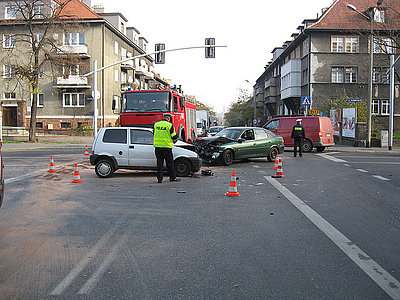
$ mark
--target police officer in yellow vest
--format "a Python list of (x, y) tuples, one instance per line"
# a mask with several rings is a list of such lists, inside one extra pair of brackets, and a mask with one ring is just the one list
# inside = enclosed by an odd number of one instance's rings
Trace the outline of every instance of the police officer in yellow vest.
[(158, 122), (154, 124), (154, 138), (153, 145), (155, 148), (155, 153), (157, 160), (157, 175), (158, 183), (161, 183), (163, 179), (163, 165), (165, 159), (168, 172), (171, 181), (179, 181), (181, 180), (176, 178), (176, 174), (174, 168), (172, 148), (173, 148), (173, 143), (177, 142), (177, 136), (175, 132), (174, 127), (171, 122), (172, 115), (168, 113), (164, 113), (163, 120)]
[(305, 137), (305, 131), (303, 126), (301, 125), (302, 119), (297, 119), (296, 121), (297, 123), (293, 128), (292, 130), (291, 137), (294, 141), (294, 157), (296, 157), (297, 153), (297, 147), (299, 147), (299, 156), (302, 157), (302, 153), (303, 141)]

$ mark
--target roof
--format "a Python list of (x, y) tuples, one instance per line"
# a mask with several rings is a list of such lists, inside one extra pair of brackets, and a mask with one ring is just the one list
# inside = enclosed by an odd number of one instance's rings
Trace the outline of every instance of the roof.
[[(367, 19), (355, 11), (347, 8), (347, 4), (351, 4), (355, 6), (358, 11), (367, 15), (370, 8), (377, 7), (377, 0), (335, 0), (333, 4), (328, 8), (318, 21), (308, 27), (306, 30), (331, 29), (370, 29), (371, 24)], [(390, 27), (393, 29), (400, 29), (400, 0), (386, 0), (378, 7), (385, 10), (385, 18), (388, 22), (383, 25), (387, 28), (390, 21)], [(383, 28), (382, 24), (374, 23), (375, 28), (380, 25)]]
[(82, 2), (78, 0), (61, 0), (61, 2), (65, 3), (66, 1), (66, 4), (62, 11), (60, 15), (60, 17), (68, 19), (100, 19), (102, 20), (103, 18), (92, 10), (85, 4)]

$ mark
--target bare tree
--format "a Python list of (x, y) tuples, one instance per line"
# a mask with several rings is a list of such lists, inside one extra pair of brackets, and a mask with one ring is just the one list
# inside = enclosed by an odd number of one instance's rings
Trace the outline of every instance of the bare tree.
[(62, 34), (71, 31), (72, 27), (81, 26), (76, 18), (68, 12), (68, 5), (73, 0), (14, 0), (8, 1), (8, 7), (12, 8), (11, 12), (15, 15), (10, 19), (4, 20), (10, 27), (9, 34), (3, 36), (3, 43), (8, 44), (7, 52), (3, 57), (2, 61), (10, 66), (10, 71), (16, 79), (13, 84), (15, 84), (14, 89), (21, 86), (32, 95), (33, 101), (31, 101), (31, 114), (29, 130), (29, 142), (36, 142), (36, 136), (37, 96), (41, 91), (41, 83), (46, 78), (53, 80), (54, 76), (64, 70), (68, 70), (68, 66), (77, 65), (77, 58), (63, 52), (59, 41)]

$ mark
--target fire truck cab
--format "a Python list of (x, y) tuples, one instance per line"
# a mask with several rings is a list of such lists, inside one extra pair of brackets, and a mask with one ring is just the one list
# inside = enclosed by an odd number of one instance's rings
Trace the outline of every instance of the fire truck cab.
[(155, 90), (147, 90), (127, 91), (122, 94), (121, 103), (120, 126), (129, 126), (153, 128), (155, 123), (163, 119), (163, 114), (168, 111), (172, 116), (172, 123), (180, 140), (187, 142), (191, 142), (197, 137), (196, 128), (196, 104), (187, 99), (176, 90), (172, 89), (164, 90)]

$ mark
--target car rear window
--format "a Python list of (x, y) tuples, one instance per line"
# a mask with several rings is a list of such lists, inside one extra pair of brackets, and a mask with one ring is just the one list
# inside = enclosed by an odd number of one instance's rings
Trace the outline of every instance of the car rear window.
[(103, 142), (108, 143), (117, 143), (126, 144), (127, 142), (127, 130), (125, 129), (107, 129), (104, 134), (103, 138)]

